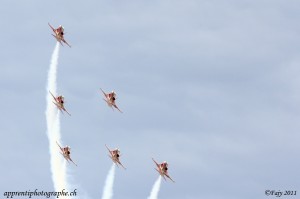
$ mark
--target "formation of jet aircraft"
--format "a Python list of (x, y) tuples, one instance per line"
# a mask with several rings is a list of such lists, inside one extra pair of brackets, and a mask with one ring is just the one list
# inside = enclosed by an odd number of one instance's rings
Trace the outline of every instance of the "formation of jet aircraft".
[[(122, 113), (122, 112), (118, 107), (116, 104), (116, 93), (113, 91), (106, 93), (100, 88), (105, 98), (102, 99), (107, 103), (107, 105), (110, 107), (114, 110), (113, 108), (117, 109), (118, 111)], [(152, 159), (156, 165), (156, 170), (166, 181), (166, 177), (167, 178), (173, 182), (176, 182), (169, 176), (168, 171), (168, 163), (165, 161), (161, 163), (157, 163), (152, 157)], [(63, 46), (63, 42), (64, 43), (70, 47), (72, 46), (68, 44), (68, 43), (64, 38), (64, 27), (60, 25), (58, 28), (53, 28), (48, 22), (48, 24), (54, 33), (52, 36), (55, 37), (58, 42)], [(53, 102), (54, 104), (58, 109), (62, 113), (66, 112), (67, 114), (71, 116), (71, 115), (66, 109), (64, 106), (65, 100), (64, 101), (64, 96), (60, 95), (56, 96), (50, 91), (49, 92), (53, 98)], [(118, 148), (114, 149), (109, 149), (106, 144), (105, 146), (109, 152), (109, 156), (113, 162), (114, 163), (119, 167), (120, 166), (124, 169), (126, 169), (123, 165), (120, 160), (120, 151)], [(63, 157), (67, 160), (65, 161), (71, 162), (75, 165), (77, 166), (77, 165), (71, 158), (71, 149), (69, 146), (61, 147), (57, 141), (56, 142), (57, 144)]]

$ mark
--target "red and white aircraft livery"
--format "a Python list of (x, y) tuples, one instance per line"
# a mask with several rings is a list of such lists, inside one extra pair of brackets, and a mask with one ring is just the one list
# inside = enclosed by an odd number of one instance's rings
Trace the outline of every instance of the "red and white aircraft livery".
[(77, 164), (72, 160), (70, 156), (70, 152), (71, 148), (69, 146), (63, 147), (60, 146), (57, 141), (56, 142), (59, 147), (61, 151), (61, 153), (65, 159), (69, 162), (70, 161), (77, 166)]
[(63, 26), (60, 25), (57, 29), (53, 28), (48, 22), (48, 24), (55, 34), (56, 35), (52, 34), (52, 36), (54, 36), (59, 43), (63, 46), (62, 42), (63, 42), (69, 46), (70, 47), (71, 47), (64, 38), (64, 30)]
[(122, 114), (122, 112), (117, 106), (115, 103), (116, 98), (116, 94), (113, 90), (111, 93), (107, 93), (107, 94), (100, 88), (105, 97), (106, 98), (102, 100), (106, 101), (108, 106), (112, 108), (113, 107), (120, 111)]
[(115, 150), (111, 150), (105, 145), (109, 152), (110, 153), (109, 156), (112, 160), (117, 166), (119, 165), (123, 167), (125, 169), (126, 169), (122, 164), (119, 159), (120, 155), (120, 151), (117, 147)]
[(176, 182), (169, 176), (168, 171), (168, 164), (165, 160), (163, 163), (159, 164), (152, 158), (152, 159), (156, 165), (157, 167), (156, 169), (162, 177), (166, 180), (167, 179), (165, 177), (169, 178), (172, 182)]
[(55, 101), (53, 101), (53, 102), (62, 113), (64, 112), (62, 111), (64, 111), (71, 116), (71, 114), (65, 109), (64, 104), (64, 97), (61, 95), (57, 97), (55, 97), (49, 90), (49, 92), (52, 96)]

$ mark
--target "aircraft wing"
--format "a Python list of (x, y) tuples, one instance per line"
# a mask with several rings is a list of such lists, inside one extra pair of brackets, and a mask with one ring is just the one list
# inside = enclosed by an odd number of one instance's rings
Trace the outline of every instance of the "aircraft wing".
[(175, 183), (175, 182), (166, 172), (164, 175), (171, 180), (171, 181)]
[(63, 151), (63, 150), (61, 146), (59, 145), (57, 141), (56, 142), (59, 147), (61, 151), (62, 153)]
[(64, 39), (61, 39), (61, 40), (71, 48), (71, 45), (67, 43), (68, 42)]
[(109, 152), (110, 156), (109, 156), (112, 160), (112, 153), (110, 149), (108, 148), (106, 144), (105, 145), (106, 147)]
[(51, 26), (49, 22), (48, 23), (48, 24), (55, 34), (55, 29)]
[(49, 91), (49, 92), (52, 96), (56, 103), (56, 101), (57, 101), (54, 95)]
[(68, 160), (70, 160), (73, 164), (77, 166), (77, 164), (72, 160), (70, 156), (68, 156)]
[(152, 159), (158, 168), (159, 168), (159, 164), (152, 158)]
[(100, 89), (107, 100), (107, 95), (100, 87)]
[(112, 105), (118, 110), (120, 111), (118, 112), (124, 113), (116, 106), (118, 105), (114, 104)]
[(105, 145), (106, 147), (110, 154), (111, 154), (111, 152), (109, 148), (108, 148), (106, 144)]
[(63, 110), (70, 116), (72, 115), (63, 107), (62, 106), (62, 110)]
[(119, 159), (116, 160), (117, 164), (118, 164), (124, 168), (126, 171), (126, 169), (119, 160)]

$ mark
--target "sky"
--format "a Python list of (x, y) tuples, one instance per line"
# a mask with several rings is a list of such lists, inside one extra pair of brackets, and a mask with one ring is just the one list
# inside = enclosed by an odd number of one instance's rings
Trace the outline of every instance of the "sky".
[[(37, 190), (54, 191), (51, 179), (49, 145), (46, 132), (46, 85), (51, 56), (56, 42), (47, 23), (57, 26), (63, 25), (66, 33), (65, 38), (73, 47), (60, 47), (57, 76), (57, 91), (65, 96), (66, 107), (72, 116), (64, 115), (60, 117), (62, 144), (72, 146), (72, 158), (79, 166), (68, 165), (68, 177), (73, 189), (77, 189), (79, 194), (76, 198), (100, 198), (107, 174), (112, 164), (104, 144), (112, 148), (119, 147), (122, 153), (121, 160), (127, 170), (116, 168), (113, 199), (147, 198), (158, 175), (151, 157), (160, 162), (166, 160), (169, 164), (169, 173), (176, 183), (162, 181), (158, 198), (189, 199), (247, 199), (274, 198), (265, 194), (265, 190), (286, 191), (300, 191), (299, 176), (300, 158), (300, 88), (300, 52), (299, 1), (259, 0), (244, 1), (234, 0), (160, 0), (146, 1), (130, 0), (42, 1), (30, 0), (26, 1), (2, 0), (0, 4), (1, 48), (0, 87), (1, 91), (0, 160), (0, 192)], [(100, 88), (107, 92), (113, 90), (117, 93), (117, 104), (124, 114), (111, 110), (102, 99)]]

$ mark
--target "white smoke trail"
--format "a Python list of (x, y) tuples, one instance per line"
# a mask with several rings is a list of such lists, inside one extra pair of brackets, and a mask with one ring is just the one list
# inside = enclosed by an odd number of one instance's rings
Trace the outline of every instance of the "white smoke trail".
[(160, 189), (161, 180), (161, 176), (159, 176), (155, 183), (156, 184), (154, 184), (149, 197), (147, 198), (150, 199), (156, 199), (158, 198), (158, 194)]
[(115, 172), (115, 165), (114, 162), (107, 176), (104, 188), (103, 187), (103, 192), (102, 199), (111, 199), (113, 195), (113, 187)]
[(49, 92), (50, 90), (55, 96), (56, 92), (56, 75), (58, 62), (59, 52), (59, 43), (57, 42), (51, 58), (50, 67), (48, 73), (48, 80), (46, 89), (47, 93), (46, 97), (47, 103), (46, 113), (47, 129), (47, 134), (49, 142), (50, 161), (51, 167), (52, 179), (54, 186), (55, 191), (60, 191), (67, 188), (66, 173), (66, 166), (65, 162), (63, 162), (61, 157), (59, 153), (59, 149), (56, 143), (56, 141), (60, 143), (60, 137), (61, 139), (60, 130), (60, 122), (59, 113), (56, 107), (53, 103), (53, 99)]

